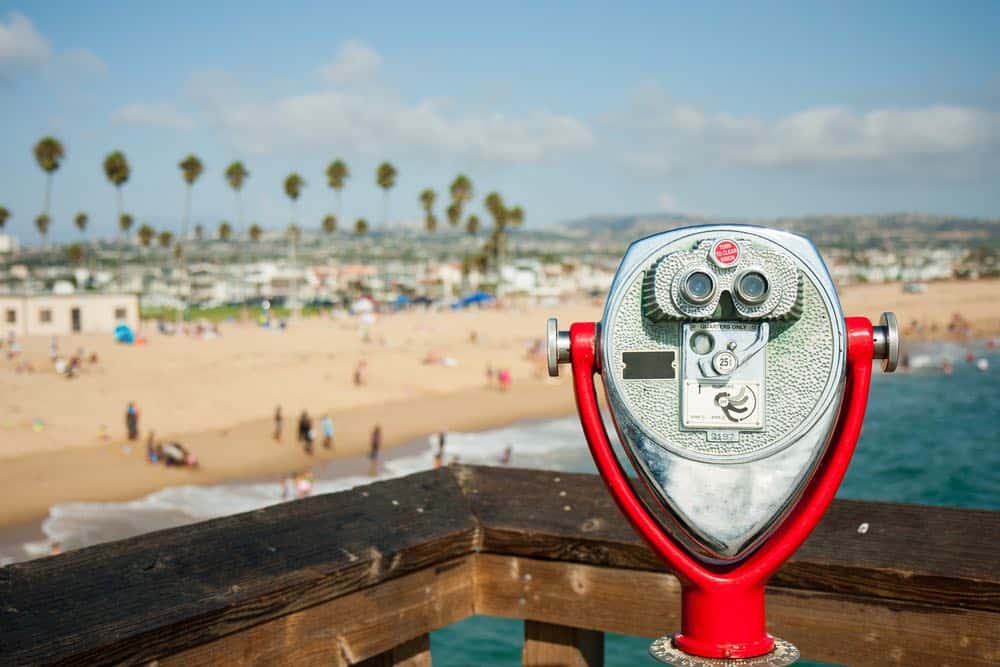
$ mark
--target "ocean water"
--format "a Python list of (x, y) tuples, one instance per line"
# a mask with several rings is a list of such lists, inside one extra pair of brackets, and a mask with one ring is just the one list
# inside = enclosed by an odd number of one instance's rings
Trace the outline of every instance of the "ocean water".
[[(875, 371), (865, 426), (853, 460), (840, 491), (839, 497), (1000, 510), (1000, 353), (987, 351), (984, 345), (936, 344), (910, 347), (910, 371), (887, 375)], [(68, 503), (54, 506), (41, 526), (45, 539), (5, 543), (0, 529), (0, 564), (48, 554), (52, 541), (70, 549), (284, 502), (280, 480), (167, 488), (140, 499), (117, 503)], [(507, 446), (512, 448), (510, 465), (579, 472), (595, 472), (576, 417), (547, 421), (521, 423), (482, 433), (450, 433), (447, 442), (448, 459), (472, 464), (498, 464)], [(433, 633), (435, 665), (519, 665), (522, 632), (519, 621), (475, 617)], [(337, 491), (372, 481), (360, 473), (362, 466), (333, 461), (315, 467), (314, 494)], [(433, 467), (434, 449), (431, 442), (412, 444), (385, 462), (382, 479)], [(608, 634), (606, 642), (607, 665), (655, 664), (645, 655), (649, 640)], [(974, 360), (985, 359), (990, 367), (984, 372), (964, 359), (971, 350)], [(953, 372), (945, 375), (940, 366), (945, 358), (953, 362)]]

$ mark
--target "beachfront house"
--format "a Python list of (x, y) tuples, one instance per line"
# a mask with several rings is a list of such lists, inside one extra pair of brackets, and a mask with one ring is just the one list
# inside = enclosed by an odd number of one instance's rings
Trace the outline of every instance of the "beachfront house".
[(139, 323), (139, 298), (134, 294), (73, 293), (67, 294), (53, 294), (18, 296), (0, 295), (0, 330), (5, 335), (12, 331), (18, 336), (35, 335), (67, 335), (75, 333), (111, 333), (120, 323), (136, 329)]

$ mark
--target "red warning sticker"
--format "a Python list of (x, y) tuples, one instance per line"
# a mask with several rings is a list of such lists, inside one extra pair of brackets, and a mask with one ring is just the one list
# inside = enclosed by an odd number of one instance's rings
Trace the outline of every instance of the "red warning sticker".
[(727, 267), (733, 265), (738, 261), (740, 254), (740, 247), (733, 241), (726, 238), (715, 243), (711, 251), (711, 257), (718, 266), (723, 267)]

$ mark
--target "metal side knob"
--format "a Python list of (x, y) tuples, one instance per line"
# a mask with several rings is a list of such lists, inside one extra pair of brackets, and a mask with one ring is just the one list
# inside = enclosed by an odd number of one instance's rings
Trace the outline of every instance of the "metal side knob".
[(568, 332), (564, 331), (559, 331), (558, 326), (557, 318), (548, 318), (546, 329), (547, 357), (548, 372), (551, 377), (558, 377), (559, 373), (559, 364), (570, 363), (570, 337)]
[(883, 372), (890, 373), (895, 371), (898, 365), (900, 352), (900, 334), (898, 320), (893, 312), (883, 312), (880, 318), (878, 326), (873, 327), (873, 357), (881, 360), (881, 365)]

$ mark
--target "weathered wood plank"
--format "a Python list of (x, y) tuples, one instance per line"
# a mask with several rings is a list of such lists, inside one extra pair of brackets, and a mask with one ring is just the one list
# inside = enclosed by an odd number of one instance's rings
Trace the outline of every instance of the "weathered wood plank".
[[(991, 665), (1000, 659), (1000, 636), (997, 632), (999, 616), (991, 612), (888, 601), (876, 598), (773, 587), (768, 589), (767, 606), (769, 631), (796, 644), (807, 658), (857, 666), (894, 664), (913, 665)], [(476, 613), (537, 621), (601, 631), (651, 637), (664, 636), (680, 629), (680, 586), (670, 574), (479, 553), (477, 564)]]
[(186, 667), (190, 665), (223, 665), (236, 667), (294, 665), (300, 666), (399, 665), (415, 667), (429, 663), (428, 632), (463, 619), (474, 613), (474, 556), (470, 555), (393, 579), (373, 587), (276, 619), (160, 660), (160, 667)]
[[(1000, 543), (1000, 512), (841, 500), (835, 500), (815, 532), (773, 579), (774, 584), (792, 588), (881, 597), (887, 599), (1000, 611), (1000, 568), (996, 567), (995, 545)], [(467, 466), (453, 469), (482, 527), (482, 551), (644, 570), (662, 570), (666, 568), (632, 530), (597, 476), (540, 471)], [(857, 531), (862, 522), (868, 524), (866, 533)]]
[(476, 522), (467, 511), (464, 498), (448, 470), (438, 470), (348, 491), (275, 506), (258, 511), (151, 534), (0, 569), (0, 663), (32, 663), (99, 664), (150, 661), (426, 567), (470, 553), (476, 542)]
[(604, 667), (604, 636), (603, 632), (539, 622), (530, 620), (525, 622), (525, 638), (522, 653), (522, 666), (527, 667)]
[(361, 667), (431, 667), (430, 636), (426, 634), (404, 643), (390, 650), (357, 664)]

